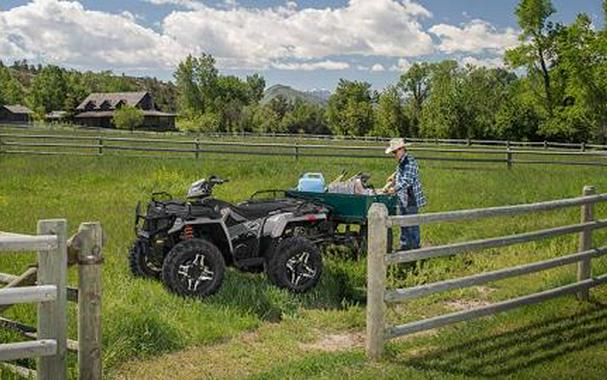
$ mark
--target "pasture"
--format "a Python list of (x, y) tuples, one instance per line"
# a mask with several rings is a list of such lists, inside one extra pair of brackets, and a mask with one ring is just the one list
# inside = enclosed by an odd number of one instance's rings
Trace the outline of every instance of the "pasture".
[[(386, 159), (290, 158), (214, 154), (195, 159), (131, 158), (116, 156), (95, 157), (0, 155), (0, 230), (34, 233), (37, 219), (66, 217), (71, 235), (82, 221), (100, 220), (107, 235), (104, 270), (103, 329), (105, 375), (116, 378), (342, 378), (460, 378), (501, 376), (517, 378), (604, 378), (607, 371), (607, 288), (593, 290), (591, 303), (579, 303), (571, 296), (468, 323), (456, 325), (388, 343), (388, 357), (376, 364), (366, 360), (363, 347), (365, 319), (365, 260), (350, 260), (342, 249), (325, 253), (326, 270), (320, 285), (308, 294), (297, 296), (270, 286), (264, 275), (228, 271), (224, 285), (216, 295), (203, 301), (182, 299), (167, 293), (159, 283), (133, 278), (128, 271), (126, 255), (133, 238), (134, 205), (155, 190), (164, 190), (181, 197), (191, 182), (214, 173), (232, 181), (216, 189), (216, 196), (236, 202), (261, 189), (293, 187), (301, 172), (322, 171), (331, 180), (343, 170), (370, 172), (374, 184), (380, 187), (395, 165)], [(509, 170), (502, 164), (427, 163), (421, 162), (422, 178), (429, 202), (426, 212), (515, 204), (578, 196), (585, 184), (596, 185), (598, 193), (607, 191), (607, 169), (597, 167), (517, 166)], [(412, 285), (549, 258), (575, 251), (578, 237), (572, 235), (546, 241), (434, 260), (411, 268), (392, 268), (388, 275), (393, 284)], [(563, 284), (575, 278), (574, 265), (550, 271), (408, 302), (388, 311), (390, 322), (403, 322), (447, 311), (459, 310)], [(424, 246), (515, 233), (579, 220), (579, 208), (511, 218), (431, 225), (422, 230)], [(0, 256), (1, 272), (21, 273), (33, 260), (33, 256)], [(16, 306), (5, 313), (7, 317), (33, 323), (36, 315), (32, 306)], [(594, 234), (595, 245), (604, 245), (607, 233), (603, 230)], [(607, 273), (607, 261), (596, 260), (595, 273)], [(0, 341), (17, 338), (0, 330)], [(606, 217), (605, 206), (596, 209), (596, 217)], [(75, 323), (70, 323), (70, 337), (75, 337)]]

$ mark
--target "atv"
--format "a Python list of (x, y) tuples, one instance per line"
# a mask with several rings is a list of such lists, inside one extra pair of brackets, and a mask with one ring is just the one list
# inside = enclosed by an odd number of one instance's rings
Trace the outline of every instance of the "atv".
[(169, 290), (182, 296), (203, 297), (213, 294), (221, 285), (227, 264), (244, 271), (259, 272), (264, 270), (272, 284), (296, 293), (306, 292), (317, 284), (323, 269), (322, 257), (317, 245), (322, 242), (328, 213), (326, 208), (311, 201), (286, 197), (259, 199), (265, 192), (258, 192), (246, 202), (234, 204), (213, 197), (213, 188), (228, 181), (212, 175), (208, 180), (203, 179), (192, 184), (185, 200), (175, 199), (167, 192), (153, 193), (144, 215), (139, 201), (135, 213), (135, 229), (137, 237), (129, 253), (129, 268), (135, 276), (161, 279)]

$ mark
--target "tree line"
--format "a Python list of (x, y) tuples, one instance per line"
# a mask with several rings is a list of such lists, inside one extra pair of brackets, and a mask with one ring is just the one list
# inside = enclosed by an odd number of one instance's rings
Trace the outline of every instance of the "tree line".
[(92, 92), (114, 92), (147, 91), (153, 94), (155, 102), (161, 110), (174, 113), (177, 94), (176, 88), (173, 83), (161, 81), (155, 78), (140, 78), (123, 75), (114, 75), (111, 71), (94, 72), (90, 71), (82, 72), (53, 65), (31, 65), (25, 60), (18, 60), (9, 65), (0, 61), (0, 105), (21, 104), (26, 105), (33, 111), (38, 119), (44, 119), (45, 114), (52, 111), (65, 111), (72, 116), (77, 106)]
[[(194, 132), (239, 131), (452, 138), (579, 141), (607, 143), (607, 27), (597, 31), (588, 14), (581, 14), (569, 25), (549, 21), (556, 11), (550, 0), (520, 0), (515, 12), (521, 32), (519, 47), (506, 51), (504, 68), (487, 68), (468, 65), (464, 66), (449, 60), (433, 63), (416, 63), (400, 76), (399, 80), (380, 92), (373, 90), (369, 82), (341, 79), (325, 106), (313, 104), (300, 99), (289, 101), (280, 95), (262, 102), (266, 81), (259, 73), (244, 78), (220, 73), (212, 55), (188, 56), (177, 66), (173, 82), (165, 82), (152, 78), (138, 78), (114, 75), (110, 72), (80, 72), (51, 65), (33, 67), (23, 60), (7, 67), (0, 62), (0, 104), (26, 103), (39, 115), (59, 108), (71, 112), (90, 92), (149, 91), (162, 110), (179, 113), (178, 125), (180, 129)], [(602, 3), (607, 20), (607, 0)]]
[[(434, 63), (417, 63), (402, 74), (398, 81), (380, 92), (372, 90), (371, 84), (363, 81), (340, 80), (325, 108), (300, 101), (289, 102), (280, 96), (260, 104), (265, 81), (257, 74), (243, 80), (233, 76), (223, 76), (218, 73), (213, 57), (205, 54), (198, 58), (189, 56), (179, 66), (175, 75), (178, 97), (178, 108), (182, 114), (187, 129), (197, 131), (238, 131), (324, 133), (352, 135), (405, 136), (436, 138), (583, 141), (607, 143), (607, 27), (598, 31), (587, 14), (582, 13), (569, 25), (549, 21), (556, 11), (550, 0), (521, 0), (515, 10), (521, 33), (519, 46), (506, 51), (504, 68), (487, 68), (468, 65), (464, 66), (450, 60)], [(607, 20), (607, 0), (603, 4)]]

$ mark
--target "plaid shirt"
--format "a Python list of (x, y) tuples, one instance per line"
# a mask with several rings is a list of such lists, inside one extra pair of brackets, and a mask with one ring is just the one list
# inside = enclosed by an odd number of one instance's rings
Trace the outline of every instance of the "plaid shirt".
[[(419, 208), (425, 206), (427, 202), (423, 192), (422, 186), (419, 177), (419, 170), (416, 160), (410, 155), (406, 154), (399, 163), (397, 167), (394, 189), (404, 207), (414, 205)], [(411, 196), (414, 199), (410, 199)]]

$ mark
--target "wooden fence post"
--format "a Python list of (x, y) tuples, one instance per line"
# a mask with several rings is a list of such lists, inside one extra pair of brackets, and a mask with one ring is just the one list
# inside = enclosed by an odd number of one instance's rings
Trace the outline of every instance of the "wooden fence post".
[(79, 253), (78, 329), (79, 350), (78, 352), (79, 380), (98, 380), (102, 379), (101, 354), (102, 349), (101, 334), (101, 272), (103, 259), (101, 250), (102, 244), (102, 230), (99, 221), (90, 223), (82, 223), (78, 231), (81, 238), (81, 249)]
[[(577, 273), (577, 281), (582, 281), (590, 278), (592, 273), (592, 268), (591, 257), (578, 262)], [(588, 229), (580, 233), (579, 240), (579, 246), (578, 251), (580, 252), (590, 250), (592, 247), (592, 230)], [(594, 220), (593, 213), (593, 204), (586, 204), (581, 206), (581, 223), (589, 222)], [(577, 293), (578, 300), (589, 301), (589, 290), (585, 289)], [(594, 195), (597, 189), (593, 186), (584, 186), (583, 191), (584, 196)]]
[(384, 345), (385, 323), (385, 305), (384, 298), (385, 292), (386, 270), (385, 256), (387, 252), (387, 235), (386, 230), (387, 226), (388, 210), (384, 204), (376, 203), (371, 206), (368, 215), (368, 240), (367, 277), (367, 299), (366, 348), (367, 356), (373, 360), (378, 360), (383, 353)]
[(42, 220), (38, 222), (38, 235), (57, 235), (58, 248), (53, 251), (38, 251), (38, 285), (57, 285), (57, 299), (53, 302), (43, 302), (38, 304), (38, 322), (37, 327), (38, 339), (56, 339), (56, 354), (52, 356), (40, 357), (38, 361), (38, 380), (58, 380), (67, 378), (67, 316), (66, 311), (67, 297), (66, 293), (67, 273), (67, 221), (63, 219), (55, 219), (51, 220)]
[(200, 145), (200, 143), (197, 137), (194, 141), (196, 153), (195, 151), (195, 158), (198, 159), (199, 157)]
[(587, 143), (583, 142), (581, 144), (581, 151), (584, 152), (586, 151), (586, 144)]
[(295, 158), (298, 162), (299, 158), (299, 146), (296, 142), (295, 147)]
[(543, 143), (543, 147), (544, 149), (548, 149), (548, 141), (545, 140)]
[(512, 159), (513, 154), (510, 148), (508, 148), (507, 151), (507, 163), (508, 169), (511, 169), (513, 164), (513, 157)]
[(98, 155), (102, 156), (103, 154), (103, 138), (100, 136), (98, 136)]

